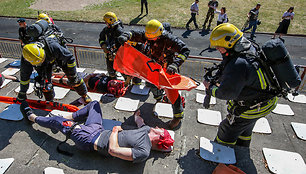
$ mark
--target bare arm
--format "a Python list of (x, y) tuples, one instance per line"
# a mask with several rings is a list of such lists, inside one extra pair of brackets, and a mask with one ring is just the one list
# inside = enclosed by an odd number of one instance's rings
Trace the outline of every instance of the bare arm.
[(109, 149), (108, 151), (111, 156), (117, 157), (124, 160), (133, 161), (132, 153), (132, 149), (131, 148), (121, 147), (119, 146), (118, 141), (118, 132), (122, 130), (121, 126), (115, 126), (109, 138)]

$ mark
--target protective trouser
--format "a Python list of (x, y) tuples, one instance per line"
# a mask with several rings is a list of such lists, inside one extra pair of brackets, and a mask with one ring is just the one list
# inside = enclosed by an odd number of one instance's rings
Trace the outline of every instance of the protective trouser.
[(189, 28), (189, 24), (193, 21), (196, 28), (198, 28), (198, 25), (196, 21), (196, 13), (191, 13), (191, 17), (188, 22), (187, 21), (186, 27)]
[[(181, 97), (179, 94), (175, 102), (174, 103), (173, 105), (172, 103), (173, 114), (175, 118), (183, 118), (184, 114), (183, 110), (183, 106), (182, 102)], [(146, 86), (150, 87), (153, 94), (154, 99), (156, 99), (158, 101), (162, 100), (162, 99), (164, 95), (164, 91), (163, 89), (159, 89), (154, 85), (150, 83), (146, 82)]]
[[(93, 151), (93, 144), (100, 134), (104, 129), (102, 125), (102, 114), (100, 106), (98, 102), (97, 101), (93, 101), (85, 106), (85, 107), (77, 111), (72, 114), (74, 122), (83, 121), (87, 120), (86, 121), (84, 125), (80, 125), (79, 124), (80, 128), (77, 127), (73, 129), (70, 137), (75, 143), (78, 149), (80, 149), (86, 151)], [(71, 120), (58, 116), (53, 116), (55, 117), (36, 117), (35, 122), (41, 126), (59, 131), (66, 135), (70, 130), (70, 127), (65, 125), (64, 123)]]
[(85, 83), (82, 78), (79, 77), (76, 70), (76, 64), (75, 60), (72, 60), (62, 67), (63, 70), (69, 81), (69, 85), (71, 85), (80, 96), (85, 96), (87, 93), (87, 88)]
[[(242, 113), (239, 117), (235, 117), (234, 121), (231, 125), (228, 120), (229, 119), (224, 119), (220, 124), (218, 130), (217, 137), (216, 135), (215, 141), (222, 144), (231, 145), (236, 145), (249, 147), (251, 141), (252, 131), (254, 127), (256, 122), (258, 119), (267, 115), (276, 107), (278, 99), (276, 96), (268, 101), (262, 104), (261, 107), (257, 107), (253, 109), (250, 109)], [(233, 105), (233, 101), (229, 101), (228, 104), (228, 110), (230, 110)]]
[(209, 20), (208, 29), (211, 25), (211, 23), (214, 17), (214, 9), (210, 8), (209, 8), (207, 13), (206, 18), (203, 25), (203, 27), (204, 29), (208, 20)]
[(106, 62), (107, 68), (108, 73), (111, 78), (113, 79), (117, 79), (116, 74), (116, 72), (113, 67), (114, 60), (111, 58), (112, 59), (108, 58), (112, 55), (107, 54)]
[(30, 81), (30, 77), (32, 73), (33, 69), (33, 66), (27, 61), (23, 58), (23, 55), (21, 58), (20, 75), (20, 92), (24, 93), (28, 90)]

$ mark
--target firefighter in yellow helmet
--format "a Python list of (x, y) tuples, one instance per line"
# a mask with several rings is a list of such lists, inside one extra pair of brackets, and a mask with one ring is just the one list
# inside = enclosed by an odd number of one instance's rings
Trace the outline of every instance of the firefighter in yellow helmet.
[[(166, 73), (173, 74), (178, 73), (180, 67), (188, 57), (190, 51), (184, 42), (171, 34), (170, 23), (160, 23), (158, 20), (154, 19), (148, 22), (145, 27), (145, 31), (138, 31), (132, 30), (123, 34), (118, 38), (121, 44), (128, 40), (143, 43), (145, 46), (143, 51), (140, 51), (150, 58), (154, 60), (163, 67), (167, 69)], [(179, 95), (177, 99), (173, 105), (172, 104), (173, 109), (174, 117), (168, 124), (170, 129), (175, 129), (179, 127), (182, 119), (184, 115), (183, 108), (183, 98)], [(158, 88), (152, 84), (148, 83), (146, 84), (150, 87), (155, 99), (158, 101), (162, 100), (163, 96), (163, 90)]]
[(39, 14), (37, 19), (40, 20), (44, 20), (48, 22), (49, 24), (53, 23), (54, 24), (52, 19), (45, 13), (41, 13)]
[(100, 33), (99, 38), (99, 43), (101, 47), (106, 54), (106, 58), (107, 70), (109, 74), (109, 75), (112, 79), (116, 79), (116, 72), (113, 68), (113, 62), (115, 55), (117, 51), (120, 46), (120, 43), (118, 42), (118, 38), (123, 32), (123, 26), (121, 21), (117, 19), (117, 16), (112, 12), (108, 12), (104, 14), (103, 19), (106, 24), (106, 28), (105, 26)]
[(50, 35), (43, 40), (27, 44), (24, 46), (22, 51), (23, 57), (21, 60), (20, 87), (20, 91), (17, 98), (20, 102), (26, 99), (26, 91), (28, 90), (30, 81), (30, 77), (34, 68), (37, 71), (38, 75), (35, 79), (35, 91), (39, 98), (41, 98), (44, 96), (47, 101), (52, 101), (54, 98), (54, 92), (53, 87), (51, 81), (52, 72), (52, 68), (54, 64), (62, 68), (66, 75), (69, 80), (69, 83), (82, 98), (83, 103), (89, 103), (91, 100), (87, 94), (87, 89), (85, 84), (82, 78), (78, 77), (76, 69), (76, 62), (75, 58), (71, 52), (66, 47), (61, 45), (58, 39), (55, 35)]
[(223, 59), (219, 69), (221, 76), (217, 80), (217, 84), (212, 84), (208, 81), (204, 81), (207, 94), (223, 100), (228, 100), (228, 113), (227, 118), (222, 121), (219, 126), (217, 135), (215, 139), (218, 143), (229, 145), (236, 145), (249, 147), (251, 140), (252, 131), (256, 122), (258, 119), (267, 115), (275, 108), (278, 99), (274, 94), (267, 91), (269, 87), (264, 75), (262, 66), (256, 59), (259, 50), (258, 46), (254, 44), (244, 37), (242, 32), (235, 26), (229, 23), (225, 23), (219, 25), (212, 30), (210, 37), (210, 42), (211, 46), (216, 48), (222, 55)]

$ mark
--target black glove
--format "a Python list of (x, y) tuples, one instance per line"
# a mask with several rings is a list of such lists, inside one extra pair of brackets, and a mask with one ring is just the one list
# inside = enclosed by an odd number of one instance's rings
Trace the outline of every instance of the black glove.
[(17, 97), (17, 101), (19, 101), (21, 103), (27, 99), (27, 97), (25, 92), (19, 92)]
[(20, 110), (24, 118), (29, 121), (28, 118), (32, 113), (33, 115), (33, 110), (31, 109), (26, 101), (23, 101), (20, 105)]
[(126, 36), (122, 35), (118, 37), (118, 41), (121, 45), (125, 45), (124, 44), (128, 39)]
[(168, 66), (166, 72), (167, 73), (171, 75), (172, 75), (178, 72), (178, 68), (176, 64), (172, 64)]

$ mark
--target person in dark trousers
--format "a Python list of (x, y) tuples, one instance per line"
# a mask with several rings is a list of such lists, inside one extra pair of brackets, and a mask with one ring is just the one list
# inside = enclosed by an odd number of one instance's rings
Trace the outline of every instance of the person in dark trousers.
[(292, 21), (294, 17), (294, 11), (293, 13), (294, 7), (290, 7), (286, 12), (285, 11), (282, 17), (282, 21), (279, 24), (279, 26), (275, 32), (273, 37), (271, 38), (273, 39), (275, 38), (277, 34), (279, 34), (279, 38), (281, 38), (283, 34), (287, 34), (291, 19)]
[[(170, 74), (174, 74), (178, 72), (181, 65), (182, 65), (189, 55), (190, 51), (187, 46), (183, 41), (169, 33), (168, 30), (165, 30), (163, 24), (157, 20), (153, 19), (146, 24), (145, 31), (138, 31), (132, 30), (123, 34), (118, 38), (122, 45), (128, 40), (138, 42), (144, 43), (145, 47), (142, 53), (154, 60), (163, 67), (167, 69), (166, 73)], [(180, 124), (184, 114), (183, 109), (182, 100), (179, 94), (178, 97), (174, 104), (172, 105), (174, 116), (173, 120), (169, 121), (169, 129), (176, 129)], [(154, 98), (158, 101), (162, 100), (164, 91), (162, 89), (158, 89), (155, 85), (148, 83), (147, 82), (147, 86), (151, 87), (151, 90), (154, 96)], [(174, 54), (177, 53), (177, 55)]]
[(210, 36), (210, 42), (211, 46), (216, 48), (222, 55), (223, 59), (221, 65), (221, 75), (218, 84), (211, 84), (207, 81), (204, 81), (207, 93), (217, 98), (228, 101), (228, 113), (227, 118), (220, 123), (215, 141), (222, 144), (229, 145), (236, 145), (249, 147), (251, 141), (252, 131), (256, 122), (258, 119), (267, 115), (276, 107), (278, 99), (275, 94), (267, 92), (268, 84), (262, 72), (262, 67), (255, 59), (258, 54), (256, 46), (244, 37), (242, 32), (235, 26), (228, 23), (224, 23), (214, 28)]
[(249, 23), (248, 27), (243, 29), (242, 32), (244, 32), (252, 28), (252, 33), (251, 31), (250, 39), (253, 40), (255, 36), (255, 32), (257, 28), (257, 25), (261, 24), (260, 23), (259, 19), (258, 21), (259, 10), (261, 6), (262, 5), (258, 3), (255, 8), (251, 9), (248, 14), (248, 19)]
[(23, 18), (19, 18), (17, 21), (19, 25), (19, 29), (18, 31), (19, 35), (19, 39), (21, 43), (21, 47), (22, 47), (26, 44), (30, 43), (31, 39), (31, 37), (26, 33), (27, 27), (26, 20)]
[(141, 0), (141, 11), (140, 15), (144, 14), (143, 13), (143, 6), (145, 6), (146, 10), (146, 16), (148, 13), (148, 5), (147, 0)]
[(60, 67), (64, 71), (66, 75), (69, 80), (69, 83), (82, 98), (84, 103), (85, 104), (90, 102), (91, 100), (87, 93), (87, 89), (85, 84), (82, 78), (77, 75), (76, 66), (76, 62), (75, 58), (65, 45), (61, 45), (59, 39), (54, 35), (50, 35), (43, 39), (35, 42), (30, 43), (24, 46), (22, 51), (24, 59), (21, 59), (20, 86), (20, 91), (17, 98), (20, 102), (26, 99), (26, 91), (28, 90), (30, 81), (30, 77), (34, 67), (39, 75), (35, 78), (36, 90), (36, 94), (41, 98), (44, 94), (45, 100), (49, 101), (53, 101), (55, 95), (51, 80), (53, 66), (56, 65)]
[[(102, 113), (99, 102), (93, 101), (81, 109), (67, 116), (62, 117), (60, 116), (44, 117), (35, 115), (32, 110), (26, 102), (23, 102), (20, 107), (22, 113), (27, 120), (34, 122), (43, 127), (49, 128), (56, 132), (59, 131), (66, 135), (70, 133), (70, 139), (74, 141), (77, 148), (84, 151), (96, 151), (100, 154), (106, 156), (111, 156), (136, 163), (143, 162), (149, 157), (151, 149), (160, 151), (162, 150), (171, 151), (171, 146), (173, 146), (174, 141), (167, 130), (157, 127), (153, 128), (145, 125), (143, 120), (140, 115), (140, 110), (136, 111), (134, 115), (136, 126), (137, 124), (138, 129), (130, 130), (124, 130), (119, 126), (115, 126), (112, 131), (110, 130), (105, 130), (103, 126), (103, 120)], [(83, 124), (79, 124), (79, 122), (86, 122)]]
[[(218, 6), (218, 1), (216, 0), (210, 0), (208, 4), (208, 8), (209, 8), (207, 12), (207, 13), (203, 26), (203, 30), (207, 29), (208, 30), (210, 29), (211, 25), (211, 23), (214, 17), (214, 13), (216, 9)], [(209, 19), (209, 23), (207, 28), (206, 29), (206, 24), (208, 21)]]
[(198, 4), (199, 0), (195, 0), (195, 2), (191, 5), (190, 9), (191, 13), (191, 17), (187, 23), (186, 25), (186, 29), (189, 30), (189, 24), (193, 21), (196, 28), (197, 29), (198, 29), (198, 25), (196, 21), (196, 15), (199, 15), (199, 11)]
[(106, 59), (107, 69), (109, 76), (113, 79), (117, 79), (116, 72), (113, 67), (113, 66), (115, 55), (117, 51), (120, 46), (120, 43), (118, 42), (118, 38), (123, 32), (123, 26), (121, 21), (117, 19), (117, 17), (115, 13), (111, 12), (107, 12), (106, 14), (105, 12), (103, 19), (105, 22), (107, 26), (103, 28), (104, 29), (100, 32), (99, 39), (99, 43), (101, 47), (106, 54)]

